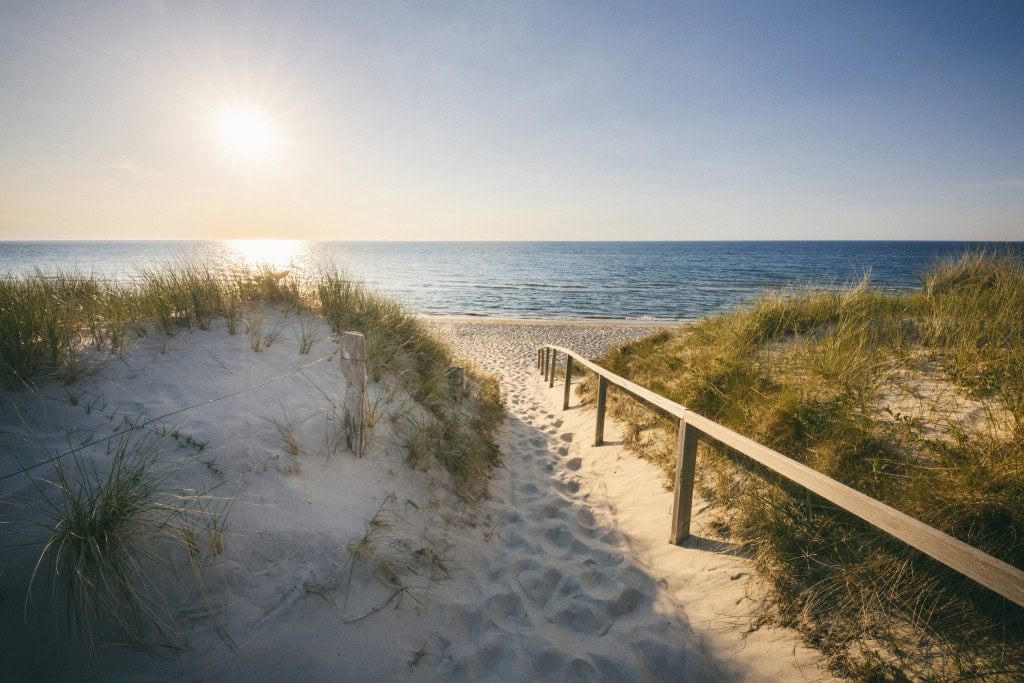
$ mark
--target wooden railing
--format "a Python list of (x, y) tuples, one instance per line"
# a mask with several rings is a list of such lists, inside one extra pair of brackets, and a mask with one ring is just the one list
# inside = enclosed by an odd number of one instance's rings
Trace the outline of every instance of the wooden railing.
[(679, 443), (671, 524), (670, 543), (678, 544), (689, 536), (697, 447), (700, 438), (711, 438), (847, 511), (1017, 604), (1024, 607), (1024, 571), (989, 555), (885, 504), (824, 475), (800, 463), (589, 361), (569, 349), (552, 345), (543, 345), (537, 349), (537, 363), (550, 387), (554, 387), (558, 354), (565, 355), (565, 373), (563, 410), (568, 409), (573, 367), (577, 364), (599, 375), (594, 446), (603, 444), (608, 383), (612, 384), (641, 401), (657, 408), (679, 420)]

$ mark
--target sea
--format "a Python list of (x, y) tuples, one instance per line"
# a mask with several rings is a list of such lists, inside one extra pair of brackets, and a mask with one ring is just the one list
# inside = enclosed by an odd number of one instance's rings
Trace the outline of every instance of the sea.
[(767, 291), (788, 291), (809, 287), (835, 288), (851, 285), (868, 277), (873, 286), (889, 291), (905, 291), (921, 286), (924, 274), (937, 262), (977, 249), (1024, 252), (1024, 242), (829, 241), (556, 242), (395, 242), (264, 240), (215, 240), (203, 241), (0, 241), (0, 276), (71, 273), (121, 280), (136, 278), (145, 270), (183, 262), (199, 262), (226, 269), (239, 265), (266, 265), (274, 269), (314, 273), (321, 267), (334, 268), (397, 300), (420, 315), (581, 320), (621, 319), (638, 320), (694, 320), (747, 303)]

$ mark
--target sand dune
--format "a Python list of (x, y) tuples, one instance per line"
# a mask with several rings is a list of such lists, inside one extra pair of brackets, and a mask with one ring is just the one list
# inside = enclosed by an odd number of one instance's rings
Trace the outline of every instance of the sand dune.
[[(283, 377), (271, 383), (156, 423), (174, 438), (165, 443), (160, 462), (176, 466), (175, 480), (181, 487), (226, 490), (234, 496), (223, 553), (212, 555), (201, 593), (178, 556), (160, 581), (170, 616), (180, 633), (182, 649), (159, 661), (127, 648), (100, 646), (93, 654), (73, 649), (53, 610), (45, 581), (37, 582), (26, 621), (22, 599), (38, 548), (4, 549), (0, 633), (8, 680), (55, 679), (146, 680), (826, 680), (815, 653), (801, 647), (792, 631), (766, 628), (750, 632), (749, 566), (728, 544), (713, 539), (696, 514), (694, 539), (683, 549), (667, 545), (669, 497), (656, 470), (621, 450), (614, 422), (606, 430), (611, 446), (591, 447), (593, 414), (575, 407), (561, 412), (562, 387), (548, 388), (533, 367), (535, 345), (553, 341), (591, 355), (656, 329), (657, 325), (430, 320), (460, 354), (500, 377), (510, 412), (499, 439), (505, 464), (496, 471), (489, 499), (475, 506), (461, 502), (446, 489), (440, 472), (412, 470), (406, 465), (400, 421), (386, 418), (403, 405), (400, 394), (380, 410), (364, 459), (331, 447), (325, 436), (332, 409), (344, 388), (327, 329), (308, 356), (297, 353), (295, 316), (269, 321), (281, 325), (280, 342), (258, 354), (223, 328), (140, 341), (122, 360), (108, 358), (74, 385), (47, 384), (32, 392), (4, 393), (0, 441), (24, 463), (47, 458), (84, 434), (96, 439), (115, 429), (124, 415), (154, 416)], [(23, 476), (0, 481), (6, 497), (32, 493)], [(294, 433), (298, 453), (290, 452), (275, 423), (288, 424)], [(386, 386), (370, 385), (371, 398), (386, 395)], [(8, 522), (24, 509), (3, 505)], [(30, 529), (11, 541), (39, 540)], [(9, 457), (0, 476), (19, 468)]]

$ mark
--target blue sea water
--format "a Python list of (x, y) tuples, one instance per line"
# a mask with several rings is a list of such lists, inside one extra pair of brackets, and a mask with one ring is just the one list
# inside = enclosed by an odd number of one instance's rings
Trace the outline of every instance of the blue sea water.
[(728, 309), (753, 298), (764, 291), (809, 285), (833, 287), (857, 282), (868, 273), (873, 284), (892, 291), (918, 287), (923, 273), (936, 261), (978, 248), (1012, 249), (1024, 254), (1024, 243), (916, 242), (881, 241), (755, 242), (341, 242), (241, 241), (142, 241), (0, 242), (0, 275), (70, 271), (122, 279), (135, 277), (142, 269), (184, 259), (207, 262), (226, 268), (239, 263), (267, 263), (273, 267), (312, 270), (323, 264), (332, 264), (378, 291), (394, 297), (421, 314), (568, 319), (694, 319)]

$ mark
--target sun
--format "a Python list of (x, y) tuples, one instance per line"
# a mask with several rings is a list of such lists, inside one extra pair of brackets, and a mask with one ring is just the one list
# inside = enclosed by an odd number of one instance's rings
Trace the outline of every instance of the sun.
[(261, 110), (246, 106), (232, 106), (220, 112), (217, 121), (217, 128), (220, 140), (230, 154), (245, 160), (255, 161), (266, 157), (272, 152), (276, 142), (274, 127), (271, 118)]

